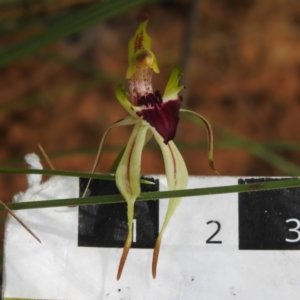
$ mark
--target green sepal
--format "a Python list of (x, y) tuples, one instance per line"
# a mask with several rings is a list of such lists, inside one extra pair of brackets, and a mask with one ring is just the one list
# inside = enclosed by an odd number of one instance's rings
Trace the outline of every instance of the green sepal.
[[(170, 190), (175, 190), (186, 189), (188, 182), (188, 172), (184, 160), (179, 151), (172, 140), (166, 145), (164, 142), (163, 138), (157, 133), (155, 129), (150, 128), (156, 140), (159, 145), (162, 152), (165, 167), (167, 183)], [(176, 209), (181, 201), (181, 197), (169, 199), (169, 202), (165, 218), (163, 224), (156, 241), (153, 253), (152, 272), (153, 278), (155, 278), (160, 247), (163, 235), (168, 224)]]
[(173, 68), (166, 87), (163, 96), (163, 101), (166, 102), (170, 100), (175, 100), (178, 98), (178, 94), (183, 88), (184, 90), (184, 86), (179, 86), (178, 84), (183, 74), (183, 73), (180, 67), (176, 66), (173, 67)]
[(121, 276), (122, 272), (132, 241), (132, 225), (134, 217), (134, 205), (137, 198), (140, 194), (141, 190), (140, 186), (141, 166), (142, 151), (146, 140), (147, 134), (149, 127), (140, 122), (135, 125), (132, 133), (126, 147), (125, 151), (123, 155), (116, 171), (116, 184), (120, 192), (124, 198), (127, 203), (127, 213), (128, 229), (128, 233), (121, 258), (118, 271), (117, 278), (118, 280)]
[(126, 79), (130, 79), (134, 74), (137, 68), (143, 66), (147, 66), (151, 68), (154, 72), (159, 73), (159, 69), (158, 67), (156, 58), (154, 54), (151, 50), (151, 39), (147, 33), (146, 28), (148, 21), (148, 19), (140, 23), (140, 25), (136, 31), (134, 36), (130, 40), (128, 44), (128, 61), (129, 65), (128, 69), (126, 73)]

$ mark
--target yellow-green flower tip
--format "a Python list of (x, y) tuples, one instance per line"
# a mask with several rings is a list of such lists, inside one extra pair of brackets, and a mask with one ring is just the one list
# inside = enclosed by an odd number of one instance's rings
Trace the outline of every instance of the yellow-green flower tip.
[(129, 66), (126, 75), (126, 79), (130, 79), (134, 74), (137, 68), (140, 68), (146, 66), (154, 70), (154, 72), (159, 73), (159, 70), (155, 56), (151, 50), (151, 39), (146, 31), (146, 27), (148, 22), (148, 18), (143, 18), (137, 30), (134, 35), (129, 42), (128, 47), (128, 56)]
[(184, 86), (180, 86), (178, 85), (179, 81), (183, 74), (183, 73), (180, 67), (176, 66), (174, 66), (163, 95), (163, 100), (164, 102), (176, 99), (178, 97), (178, 93), (183, 89), (184, 89)]

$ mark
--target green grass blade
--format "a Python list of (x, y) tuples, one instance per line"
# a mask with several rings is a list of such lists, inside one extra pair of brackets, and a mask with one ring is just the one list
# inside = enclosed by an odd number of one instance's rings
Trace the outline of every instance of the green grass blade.
[[(37, 174), (50, 175), (67, 176), (71, 177), (88, 178), (96, 179), (109, 180), (115, 180), (115, 175), (113, 174), (93, 173), (69, 171), (48, 170), (44, 169), (31, 169), (11, 168), (0, 168), (0, 173), (13, 174)], [(145, 179), (141, 179), (140, 182), (144, 184), (148, 184), (153, 185), (153, 182)]]
[(42, 53), (44, 54), (39, 54), (34, 57), (37, 57), (48, 61), (50, 60), (70, 67), (78, 71), (80, 71), (92, 76), (93, 77), (100, 80), (105, 81), (119, 83), (123, 81), (124, 81), (123, 77), (112, 74), (105, 72), (104, 72), (93, 66), (85, 62), (78, 59), (69, 58), (67, 57), (58, 55), (54, 53)]
[(69, 35), (82, 30), (126, 11), (136, 6), (149, 2), (153, 3), (155, 1), (145, 0), (112, 0), (98, 3), (87, 8), (79, 13), (74, 13), (42, 33), (34, 36), (20, 43), (5, 48), (0, 51), (0, 68), (5, 66), (24, 56), (31, 54), (52, 43)]
[(0, 173), (19, 174), (37, 174), (50, 175), (67, 176), (74, 177), (91, 178), (107, 180), (115, 180), (115, 176), (110, 174), (105, 174), (89, 173), (85, 172), (65, 171), (52, 170), (42, 169), (33, 169), (13, 168), (0, 168)]
[[(225, 186), (191, 189), (171, 191), (153, 192), (142, 193), (138, 198), (137, 201), (182, 197), (186, 197), (234, 193), (239, 193), (261, 191), (277, 189), (300, 187), (300, 180), (298, 177), (293, 179), (289, 179), (249, 184)], [(57, 200), (52, 200), (11, 203), (7, 203), (8, 207), (13, 210), (26, 209), (34, 209), (39, 208), (58, 207), (80, 205), (107, 204), (125, 202), (122, 196), (120, 195), (111, 195), (94, 197), (84, 198), (73, 198)], [(4, 208), (0, 206), (0, 211), (4, 210)]]
[(296, 176), (300, 175), (300, 168), (295, 164), (291, 162), (285, 158), (281, 155), (270, 149), (265, 145), (263, 143), (259, 143), (250, 141), (243, 137), (238, 136), (225, 129), (218, 129), (218, 133), (222, 135), (225, 139), (231, 139), (234, 144), (241, 148), (245, 149), (254, 156), (259, 158), (280, 170), (286, 174), (292, 176)]

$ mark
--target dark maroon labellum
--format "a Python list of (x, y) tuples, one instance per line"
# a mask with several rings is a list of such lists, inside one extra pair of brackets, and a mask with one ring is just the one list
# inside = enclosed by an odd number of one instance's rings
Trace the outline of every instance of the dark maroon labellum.
[(163, 103), (161, 95), (158, 90), (154, 93), (155, 94), (151, 93), (138, 99), (138, 106), (144, 106), (148, 107), (136, 113), (140, 116), (152, 126), (156, 129), (156, 131), (163, 137), (165, 145), (166, 144), (175, 137), (178, 123), (179, 121), (179, 111), (181, 104), (182, 99), (179, 95), (177, 100), (170, 100)]

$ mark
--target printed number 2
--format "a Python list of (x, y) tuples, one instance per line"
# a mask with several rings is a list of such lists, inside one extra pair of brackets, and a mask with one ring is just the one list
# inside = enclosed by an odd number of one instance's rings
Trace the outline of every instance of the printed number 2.
[(290, 232), (296, 232), (297, 234), (297, 238), (293, 239), (285, 239), (286, 241), (291, 243), (300, 241), (300, 230), (299, 232), (300, 225), (300, 221), (297, 219), (292, 218), (285, 221), (287, 222), (285, 223), (294, 222), (296, 223), (296, 227), (294, 228), (289, 229)]
[(221, 244), (223, 242), (221, 241), (212, 241), (212, 240), (219, 232), (221, 228), (221, 224), (217, 221), (211, 221), (207, 222), (207, 224), (216, 223), (218, 227), (217, 228), (217, 229), (212, 236), (207, 239), (206, 242), (207, 243)]

